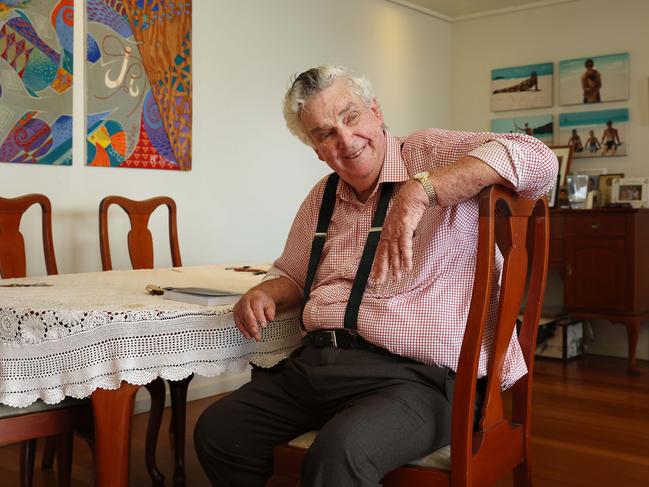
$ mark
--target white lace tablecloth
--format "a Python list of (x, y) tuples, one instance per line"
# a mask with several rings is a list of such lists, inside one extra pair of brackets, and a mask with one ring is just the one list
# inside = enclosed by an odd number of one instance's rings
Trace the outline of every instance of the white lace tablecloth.
[(233, 323), (232, 305), (209, 307), (166, 300), (159, 296), (150, 296), (145, 291), (145, 285), (210, 287), (244, 292), (261, 281), (261, 276), (227, 270), (222, 266), (200, 266), (168, 269), (115, 271), (1, 280), (0, 285), (15, 283), (49, 283), (50, 287), (0, 287), (0, 403), (17, 407), (25, 407), (40, 399), (50, 404), (63, 400), (65, 396), (88, 397), (96, 388), (117, 389), (123, 380), (140, 386), (160, 377), (177, 381), (193, 373), (205, 376), (215, 376), (227, 371), (241, 371), (251, 362), (268, 367), (282, 360), (300, 343), (299, 321), (296, 314), (280, 316), (263, 330), (261, 343), (245, 339)]

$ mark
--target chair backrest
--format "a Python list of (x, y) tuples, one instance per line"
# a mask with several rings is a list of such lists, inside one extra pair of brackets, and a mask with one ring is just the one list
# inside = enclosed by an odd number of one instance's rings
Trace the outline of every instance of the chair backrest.
[[(452, 485), (491, 485), (506, 472), (514, 470), (528, 455), (530, 447), (531, 398), (536, 338), (545, 289), (549, 252), (549, 219), (547, 198), (544, 196), (535, 201), (517, 197), (510, 191), (498, 186), (485, 188), (480, 195), (479, 238), (476, 272), (470, 309), (458, 365), (454, 397), (463, 399), (454, 401), (452, 413), (451, 470)], [(512, 390), (512, 407), (511, 420), (505, 416), (501, 386), (504, 361), (527, 286), (527, 300), (518, 338), (529, 373), (517, 381)], [(473, 405), (475, 401), (477, 372), (480, 354), (485, 342), (494, 344), (488, 350), (488, 379), (479, 421), (479, 431), (473, 432)], [(498, 292), (498, 277), (494, 267), (498, 258), (495, 250), (496, 244), (504, 258), (496, 309), (490, 306), (493, 293)], [(487, 331), (488, 317), (496, 314), (496, 328)]]
[(148, 223), (151, 215), (155, 209), (162, 205), (166, 205), (169, 211), (169, 236), (171, 251), (172, 263), (174, 267), (182, 266), (178, 240), (177, 226), (176, 205), (172, 198), (164, 196), (156, 197), (141, 201), (132, 200), (121, 196), (107, 196), (101, 202), (99, 208), (99, 222), (100, 248), (103, 271), (112, 270), (112, 265), (108, 234), (108, 210), (111, 205), (115, 204), (122, 208), (128, 215), (131, 226), (127, 239), (130, 258), (133, 269), (153, 269), (154, 261), (153, 242), (152, 235), (148, 228)]
[(20, 224), (23, 214), (34, 204), (40, 205), (42, 212), (42, 235), (47, 275), (58, 274), (53, 244), (51, 218), (51, 207), (50, 200), (42, 194), (31, 194), (13, 198), (0, 198), (0, 278), (26, 277), (26, 258), (24, 238), (20, 231)]

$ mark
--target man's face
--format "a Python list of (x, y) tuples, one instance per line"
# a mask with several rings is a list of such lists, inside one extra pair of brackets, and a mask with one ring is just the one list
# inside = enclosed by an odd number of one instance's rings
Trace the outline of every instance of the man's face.
[(301, 121), (304, 129), (310, 138), (319, 159), (323, 161), (345, 181), (353, 187), (360, 200), (369, 196), (380, 174), (386, 150), (386, 140), (382, 128), (383, 118), (379, 108), (374, 100), (367, 108), (360, 98), (351, 91), (346, 80), (338, 80), (333, 85), (310, 98), (305, 105), (301, 115)]

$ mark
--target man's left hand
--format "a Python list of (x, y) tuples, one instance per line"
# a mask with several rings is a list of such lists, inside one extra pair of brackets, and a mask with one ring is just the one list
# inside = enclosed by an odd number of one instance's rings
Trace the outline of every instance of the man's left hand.
[(392, 207), (385, 220), (381, 234), (374, 261), (372, 277), (379, 284), (385, 282), (389, 272), (394, 280), (399, 280), (403, 271), (407, 272), (412, 269), (412, 253), (413, 235), (428, 206), (428, 198), (424, 189), (420, 183), (410, 179), (402, 187), (394, 198)]

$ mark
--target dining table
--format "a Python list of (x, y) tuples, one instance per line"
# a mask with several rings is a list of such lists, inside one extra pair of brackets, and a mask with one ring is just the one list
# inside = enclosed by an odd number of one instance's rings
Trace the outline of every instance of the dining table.
[(257, 270), (260, 266), (227, 268), (221, 264), (138, 270), (120, 270), (0, 280), (0, 404), (21, 408), (40, 400), (53, 405), (68, 397), (91, 398), (95, 429), (95, 448), (96, 485), (100, 487), (127, 487), (129, 480), (130, 437), (135, 394), (139, 387), (160, 377), (169, 380), (181, 380), (192, 374), (214, 377), (227, 372), (241, 372), (251, 364), (270, 368), (285, 358), (300, 344), (301, 334), (299, 316), (296, 311), (279, 315), (262, 330), (260, 341), (246, 339), (235, 325), (231, 305), (208, 306), (168, 300), (162, 296), (149, 294), (146, 289), (150, 284), (160, 287), (199, 287), (223, 289), (243, 293), (261, 281), (264, 272), (246, 272), (247, 268)]

